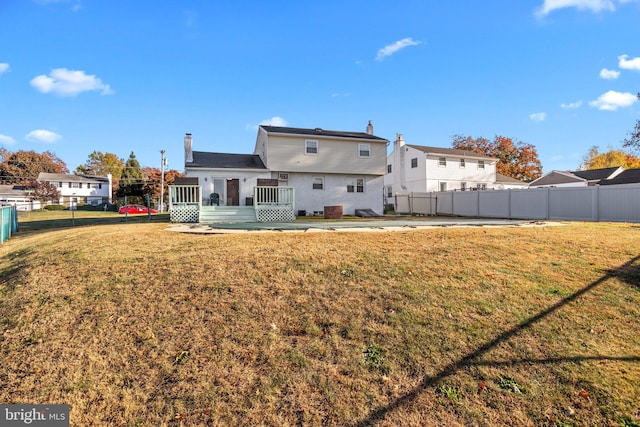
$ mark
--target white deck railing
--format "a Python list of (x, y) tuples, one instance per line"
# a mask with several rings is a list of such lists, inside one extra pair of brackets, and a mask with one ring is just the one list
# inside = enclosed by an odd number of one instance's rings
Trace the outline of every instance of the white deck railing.
[(295, 220), (294, 209), (295, 193), (295, 189), (291, 187), (258, 186), (254, 188), (254, 204), (256, 212), (256, 216), (259, 222), (291, 222)]
[(193, 185), (173, 185), (169, 187), (169, 204), (170, 218), (171, 222), (186, 223), (195, 223), (199, 222), (199, 213), (202, 207), (201, 186)]

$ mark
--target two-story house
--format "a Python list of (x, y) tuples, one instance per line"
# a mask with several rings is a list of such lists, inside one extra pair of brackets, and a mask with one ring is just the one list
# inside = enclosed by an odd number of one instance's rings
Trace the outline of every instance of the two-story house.
[(387, 156), (387, 169), (384, 181), (386, 198), (390, 199), (397, 193), (477, 190), (494, 188), (496, 181), (496, 166), (498, 159), (478, 154), (471, 151), (406, 144), (402, 135), (398, 134), (393, 147), (393, 151)]
[(185, 135), (185, 177), (198, 177), (198, 182), (202, 189), (203, 204), (241, 206), (253, 204), (254, 188), (258, 186), (271, 186), (290, 187), (295, 189), (295, 209), (300, 214), (321, 214), (326, 206), (342, 206), (344, 214), (353, 215), (356, 209), (371, 209), (381, 214), (383, 209), (383, 188), (388, 140), (373, 135), (373, 127), (370, 122), (366, 132), (352, 132), (301, 128), (266, 126), (259, 126), (253, 155), (193, 151), (191, 134)]
[(97, 205), (104, 202), (111, 202), (112, 178), (110, 174), (106, 177), (85, 175), (62, 174), (41, 172), (37, 180), (41, 182), (48, 182), (59, 189), (60, 195), (59, 203), (67, 206), (71, 206), (83, 203)]

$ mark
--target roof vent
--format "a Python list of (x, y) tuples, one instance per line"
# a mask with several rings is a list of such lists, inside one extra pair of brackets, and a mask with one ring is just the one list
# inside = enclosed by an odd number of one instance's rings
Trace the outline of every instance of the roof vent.
[(315, 128), (315, 132), (320, 133), (323, 131), (321, 128)]

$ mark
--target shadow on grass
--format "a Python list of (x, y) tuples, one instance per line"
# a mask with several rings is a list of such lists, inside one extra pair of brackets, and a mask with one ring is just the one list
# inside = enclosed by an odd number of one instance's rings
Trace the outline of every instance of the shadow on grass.
[[(4, 258), (9, 264), (7, 268), (0, 268), (0, 294), (0, 301), (7, 295), (14, 291), (24, 268), (28, 266), (25, 260), (28, 255), (33, 252), (30, 250), (24, 249), (5, 254)], [(0, 318), (2, 314), (0, 310)]]
[(148, 215), (132, 215), (127, 218), (123, 216), (96, 217), (56, 218), (28, 221), (19, 221), (19, 234), (30, 234), (55, 230), (86, 226), (111, 225), (117, 224), (140, 223), (169, 223), (169, 214), (154, 214), (149, 221)]
[(365, 419), (352, 425), (358, 427), (369, 426), (383, 420), (391, 412), (412, 402), (424, 391), (435, 386), (444, 379), (455, 374), (459, 370), (472, 366), (496, 366), (511, 365), (519, 363), (533, 363), (548, 364), (570, 362), (576, 362), (592, 360), (610, 360), (630, 362), (640, 362), (640, 356), (617, 357), (613, 356), (584, 356), (560, 358), (515, 360), (502, 362), (484, 361), (475, 361), (495, 347), (528, 328), (565, 306), (573, 302), (611, 278), (615, 277), (640, 290), (640, 256), (637, 256), (626, 263), (615, 269), (608, 270), (602, 277), (555, 304), (499, 335), (456, 361), (452, 362), (435, 375), (425, 377), (419, 385), (411, 391), (395, 400), (389, 404), (374, 411)]

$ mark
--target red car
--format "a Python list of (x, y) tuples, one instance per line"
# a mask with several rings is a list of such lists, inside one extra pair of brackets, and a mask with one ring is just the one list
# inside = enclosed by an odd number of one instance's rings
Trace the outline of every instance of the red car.
[[(146, 214), (150, 213), (146, 206), (142, 205), (135, 204), (131, 205), (127, 205), (123, 206), (119, 209), (119, 214), (124, 214), (126, 213), (130, 215), (133, 214)], [(158, 211), (154, 209), (150, 209), (151, 214), (158, 213)]]

